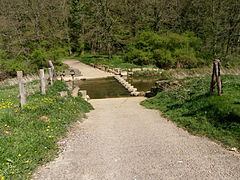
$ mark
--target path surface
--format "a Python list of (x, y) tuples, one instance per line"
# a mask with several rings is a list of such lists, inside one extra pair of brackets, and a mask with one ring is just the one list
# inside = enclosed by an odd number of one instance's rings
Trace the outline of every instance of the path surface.
[(161, 117), (158, 111), (146, 109), (138, 104), (145, 98), (138, 97), (136, 98), (123, 98), (92, 100), (89, 102), (96, 108), (88, 114), (88, 119), (81, 124), (79, 124), (65, 141), (64, 150), (57, 159), (41, 169), (35, 177), (40, 180), (162, 180), (181, 179), (185, 180), (222, 179), (236, 180), (240, 178), (240, 157), (238, 153), (230, 152), (213, 142), (205, 138), (194, 136), (181, 129), (176, 127), (173, 123)]
[(87, 79), (102, 78), (114, 76), (110, 73), (108, 73), (92, 67), (83, 63), (79, 62), (79, 60), (74, 60), (74, 59), (72, 60), (64, 60), (63, 63), (69, 66), (69, 67), (79, 69), (83, 76), (80, 78), (84, 79)]

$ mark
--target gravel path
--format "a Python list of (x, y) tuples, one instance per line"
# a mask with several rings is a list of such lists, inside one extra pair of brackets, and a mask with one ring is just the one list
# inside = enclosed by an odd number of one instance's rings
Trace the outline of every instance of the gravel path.
[(168, 180), (175, 179), (191, 180), (196, 179), (202, 180), (223, 179), (235, 180), (240, 179), (240, 155), (226, 150), (217, 144), (205, 138), (194, 136), (181, 129), (176, 127), (173, 123), (161, 117), (158, 111), (146, 109), (138, 104), (145, 98), (138, 97), (136, 98), (122, 98), (91, 100), (90, 103), (96, 108), (88, 114), (88, 119), (81, 124), (78, 124), (70, 134), (68, 138), (62, 141), (64, 150), (56, 160), (43, 167), (36, 173), (35, 178), (41, 180), (159, 180), (164, 179)]
[(71, 60), (65, 60), (62, 62), (72, 68), (79, 69), (83, 76), (80, 78), (87, 79), (102, 78), (114, 76), (110, 73), (108, 73), (92, 67), (83, 63), (79, 62), (79, 60), (75, 60), (73, 59)]

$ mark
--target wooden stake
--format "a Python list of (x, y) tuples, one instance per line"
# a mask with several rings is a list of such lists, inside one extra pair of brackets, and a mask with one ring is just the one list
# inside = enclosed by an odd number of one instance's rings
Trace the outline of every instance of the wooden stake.
[(221, 75), (220, 68), (220, 61), (221, 60), (217, 59), (215, 61), (214, 59), (213, 65), (212, 78), (210, 88), (210, 93), (213, 94), (215, 85), (217, 82), (217, 86), (218, 94), (220, 97), (222, 94), (222, 84), (220, 76)]
[(53, 64), (52, 61), (49, 61), (49, 65), (51, 68), (53, 76), (53, 80), (57, 80), (56, 79), (55, 69)]
[(20, 105), (22, 108), (24, 104), (25, 106), (26, 102), (26, 96), (25, 89), (23, 81), (23, 72), (21, 71), (17, 71), (17, 75), (19, 86), (20, 101)]
[(50, 68), (48, 68), (49, 78), (50, 85), (53, 85), (53, 76), (52, 69)]
[(214, 89), (216, 82), (215, 76), (216, 72), (215, 74), (216, 69), (216, 66), (214, 62), (213, 64), (212, 77), (210, 89), (210, 91), (211, 95), (214, 91)]
[(45, 80), (44, 69), (40, 69), (39, 73), (40, 79), (40, 88), (41, 94), (46, 94), (46, 85)]
[(216, 75), (216, 78), (218, 91), (218, 95), (221, 96), (222, 94), (222, 83), (220, 75), (221, 77), (221, 72), (220, 65), (221, 67), (220, 62), (221, 61), (217, 59), (215, 63), (216, 63), (216, 73), (215, 71)]

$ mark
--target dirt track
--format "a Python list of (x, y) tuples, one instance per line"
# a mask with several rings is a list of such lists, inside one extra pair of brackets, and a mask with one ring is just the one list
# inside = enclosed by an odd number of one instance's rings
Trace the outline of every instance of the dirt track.
[(173, 123), (161, 117), (158, 111), (146, 109), (138, 104), (145, 98), (138, 97), (136, 98), (119, 98), (111, 99), (91, 100), (90, 102), (96, 109), (88, 114), (88, 119), (75, 127), (73, 131), (65, 141), (64, 150), (57, 159), (41, 169), (39, 174), (36, 174), (37, 179), (46, 180), (137, 180), (184, 179), (200, 179), (227, 179), (236, 180), (240, 178), (240, 157), (238, 153), (230, 152), (213, 142), (205, 138), (194, 136), (181, 129), (176, 127)]
[(102, 70), (97, 69), (82, 63), (77, 60), (71, 59), (73, 60), (65, 60), (62, 62), (72, 68), (75, 68), (80, 70), (83, 76), (81, 77), (84, 79), (102, 78), (113, 76), (113, 74), (101, 71)]

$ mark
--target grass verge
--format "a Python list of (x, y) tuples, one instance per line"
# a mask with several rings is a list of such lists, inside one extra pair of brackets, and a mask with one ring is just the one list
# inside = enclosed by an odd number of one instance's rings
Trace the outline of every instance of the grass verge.
[(65, 135), (70, 124), (71, 123), (84, 116), (84, 113), (92, 109), (92, 106), (81, 98), (72, 98), (70, 95), (62, 99), (59, 94), (60, 91), (67, 91), (66, 85), (60, 81), (56, 81), (53, 86), (49, 87), (45, 96), (38, 93), (29, 96), (27, 99), (28, 104), (22, 109), (18, 108), (18, 87), (16, 86), (0, 88), (0, 179), (30, 179), (33, 171), (40, 165), (52, 160), (57, 155), (58, 147), (56, 143), (59, 139), (61, 137)]
[(191, 77), (178, 80), (180, 85), (169, 89), (167, 91), (158, 93), (158, 95), (142, 102), (145, 107), (162, 111), (164, 116), (165, 117), (174, 121), (177, 125), (186, 129), (191, 133), (209, 137), (222, 143), (227, 146), (234, 147), (240, 149), (240, 82), (240, 76), (234, 75), (222, 75), (224, 95), (219, 97), (215, 94), (211, 96), (209, 94), (210, 78), (206, 76), (196, 77)]

